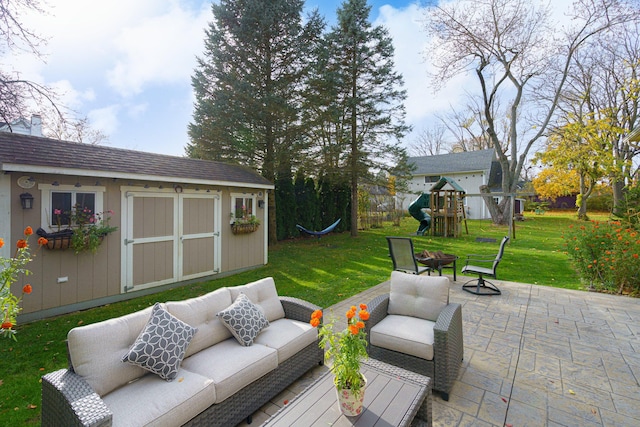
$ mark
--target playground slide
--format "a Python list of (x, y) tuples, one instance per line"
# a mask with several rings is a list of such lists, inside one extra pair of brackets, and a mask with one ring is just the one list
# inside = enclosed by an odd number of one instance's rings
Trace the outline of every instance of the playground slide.
[(431, 217), (426, 213), (422, 209), (430, 207), (430, 195), (425, 193), (424, 193), (410, 204), (408, 210), (413, 217), (420, 222), (420, 224), (416, 232), (417, 235), (424, 235), (426, 231), (430, 228), (431, 222)]

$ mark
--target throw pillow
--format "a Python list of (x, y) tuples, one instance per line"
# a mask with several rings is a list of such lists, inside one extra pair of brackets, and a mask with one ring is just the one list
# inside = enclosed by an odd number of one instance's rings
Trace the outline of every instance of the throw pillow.
[(175, 378), (187, 348), (197, 329), (181, 321), (162, 308), (159, 302), (153, 306), (151, 317), (127, 353), (122, 357), (122, 361), (132, 363), (158, 375), (165, 380), (170, 381)]
[(245, 294), (239, 294), (233, 304), (224, 310), (220, 311), (217, 315), (242, 346), (251, 346), (255, 337), (259, 334), (261, 330), (269, 326), (269, 323), (264, 314), (255, 304), (253, 304)]

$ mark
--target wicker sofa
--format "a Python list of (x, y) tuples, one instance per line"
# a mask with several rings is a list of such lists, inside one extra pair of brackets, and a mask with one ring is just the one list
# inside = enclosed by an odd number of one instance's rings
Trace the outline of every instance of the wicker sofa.
[(415, 275), (393, 270), (390, 281), (390, 293), (376, 297), (369, 304), (370, 318), (366, 325), (369, 356), (374, 358), (432, 378), (433, 389), (439, 391), (444, 400), (448, 400), (450, 391), (458, 375), (463, 355), (462, 309), (460, 304), (449, 302), (449, 278)]
[[(179, 425), (206, 426), (234, 426), (249, 416), (311, 368), (323, 362), (324, 356), (318, 345), (317, 330), (308, 324), (311, 313), (319, 307), (298, 299), (278, 296), (273, 279), (267, 278), (246, 285), (219, 289), (197, 298), (160, 304), (122, 317), (72, 329), (68, 334), (69, 368), (44, 375), (42, 383), (42, 426), (175, 426)], [(171, 355), (155, 355), (168, 349), (180, 353), (180, 345), (184, 348), (183, 358), (176, 362)], [(157, 339), (159, 329), (161, 336), (171, 335), (167, 342)], [(260, 319), (257, 323), (252, 320), (245, 321), (252, 316)], [(256, 337), (248, 342), (247, 335)]]

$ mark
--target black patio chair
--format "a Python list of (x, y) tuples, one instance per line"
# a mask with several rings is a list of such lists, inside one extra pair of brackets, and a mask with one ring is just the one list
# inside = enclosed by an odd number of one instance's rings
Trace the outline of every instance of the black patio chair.
[[(487, 255), (471, 254), (467, 255), (466, 263), (460, 272), (465, 273), (472, 273), (478, 275), (478, 279), (473, 279), (463, 284), (463, 290), (478, 295), (500, 295), (501, 292), (497, 286), (491, 282), (484, 279), (484, 275), (497, 279), (496, 273), (497, 267), (503, 256), (504, 252), (504, 248), (510, 237), (506, 236), (502, 239), (498, 253), (494, 255)], [(491, 267), (485, 267), (472, 264), (470, 263), (491, 263)]]
[(390, 256), (391, 256), (394, 270), (412, 274), (422, 274), (431, 270), (431, 268), (426, 266), (425, 267), (419, 266), (415, 258), (413, 243), (411, 238), (403, 237), (386, 237), (388, 243)]

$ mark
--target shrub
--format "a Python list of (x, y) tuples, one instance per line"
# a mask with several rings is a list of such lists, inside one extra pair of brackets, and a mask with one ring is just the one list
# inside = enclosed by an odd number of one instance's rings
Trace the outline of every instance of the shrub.
[(598, 221), (591, 221), (579, 226), (569, 226), (569, 230), (563, 237), (565, 241), (567, 253), (572, 260), (584, 284), (594, 289), (621, 293), (640, 294), (640, 232), (631, 224), (624, 225), (619, 221), (602, 222)]

